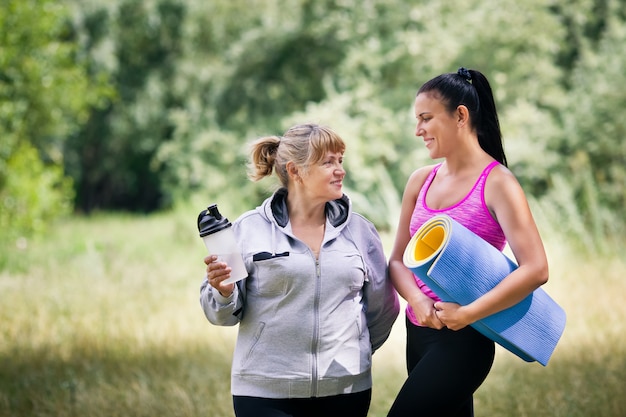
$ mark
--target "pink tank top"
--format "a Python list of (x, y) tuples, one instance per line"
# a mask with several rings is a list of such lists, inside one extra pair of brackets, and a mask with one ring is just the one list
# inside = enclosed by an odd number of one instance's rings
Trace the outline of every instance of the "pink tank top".
[[(418, 229), (428, 220), (435, 215), (446, 214), (469, 229), (499, 250), (503, 250), (506, 244), (506, 239), (500, 226), (491, 215), (484, 199), (484, 187), (488, 176), (492, 169), (500, 163), (494, 160), (483, 171), (471, 190), (461, 201), (450, 207), (439, 210), (430, 209), (426, 203), (426, 194), (441, 164), (436, 165), (428, 176), (419, 193), (410, 223), (410, 235), (413, 236)], [(414, 276), (418, 286), (423, 293), (435, 301), (440, 300), (429, 287), (424, 284), (418, 277)], [(410, 321), (416, 325), (420, 325), (415, 316), (411, 307), (407, 306), (406, 313)]]

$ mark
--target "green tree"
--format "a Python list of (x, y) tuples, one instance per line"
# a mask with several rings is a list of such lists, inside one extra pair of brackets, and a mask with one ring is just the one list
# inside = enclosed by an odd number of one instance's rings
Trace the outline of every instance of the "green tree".
[[(601, 33), (595, 33), (588, 41), (589, 47), (582, 49), (575, 67), (572, 72), (569, 100), (562, 113), (563, 135), (551, 142), (550, 146), (562, 156), (550, 167), (554, 175), (564, 177), (571, 195), (569, 200), (560, 199), (558, 207), (565, 212), (564, 205), (573, 205), (576, 209), (568, 208), (570, 223), (580, 223), (579, 228), (570, 231), (582, 234), (591, 231), (589, 236), (579, 236), (581, 240), (585, 239), (594, 250), (606, 250), (605, 235), (623, 235), (626, 224), (624, 184), (626, 184), (626, 143), (623, 139), (626, 135), (626, 120), (618, 115), (619, 111), (626, 107), (626, 75), (624, 71), (624, 61), (623, 48), (626, 41), (626, 15), (618, 0), (605, 3), (606, 14)], [(563, 191), (553, 190), (553, 195)]]
[[(74, 0), (74, 26), (93, 75), (103, 71), (111, 75), (117, 94), (105, 107), (91, 113), (87, 125), (67, 143), (66, 167), (76, 182), (78, 206), (86, 211), (96, 208), (157, 209), (195, 194), (214, 201), (229, 189), (228, 200), (240, 211), (258, 202), (267, 192), (266, 184), (251, 184), (245, 177), (246, 142), (261, 135), (279, 133), (294, 123), (313, 121), (333, 126), (348, 142), (346, 186), (356, 206), (382, 228), (394, 227), (404, 185), (412, 170), (430, 161), (414, 134), (411, 107), (417, 87), (432, 76), (464, 66), (482, 70), (492, 82), (500, 115), (509, 164), (528, 193), (556, 217), (570, 196), (579, 219), (589, 217), (591, 200), (605, 214), (619, 209), (623, 162), (619, 148), (609, 155), (609, 143), (624, 133), (614, 110), (622, 105), (619, 87), (604, 91), (607, 77), (619, 80), (624, 57), (619, 51), (625, 13), (618, 0), (518, 0), (452, 0), (447, 2), (388, 0), (251, 0), (171, 0), (141, 1), (119, 0), (98, 4)], [(608, 133), (606, 144), (589, 147), (579, 132), (596, 133), (601, 126)], [(592, 102), (595, 85), (606, 102)], [(571, 228), (583, 231), (598, 221), (592, 220)], [(587, 164), (588, 170), (572, 169), (572, 164)], [(613, 62), (609, 71), (598, 62)], [(612, 215), (617, 224), (625, 221)]]
[(180, 99), (172, 85), (182, 47), (179, 37), (183, 27), (184, 7), (181, 2), (163, 0), (155, 3), (132, 0), (90, 5), (75, 3), (74, 27), (81, 44), (81, 51), (88, 57), (92, 76), (106, 72), (116, 93), (105, 105), (92, 111), (88, 120), (70, 140), (65, 152), (67, 162), (66, 167), (76, 184), (76, 207), (86, 212), (96, 209), (122, 209), (142, 211), (151, 211), (169, 204), (161, 186), (162, 170), (154, 167), (153, 158), (160, 144), (170, 139), (173, 129), (167, 117), (169, 111), (180, 106)]
[[(438, 73), (452, 71), (462, 65), (482, 70), (492, 79), (501, 111), (516, 116), (519, 109), (542, 118), (554, 130), (558, 128), (553, 114), (563, 102), (565, 96), (561, 81), (562, 73), (556, 65), (553, 52), (560, 47), (564, 32), (556, 16), (543, 0), (522, 3), (511, 1), (500, 2), (456, 1), (443, 3), (391, 1), (369, 1), (315, 2), (293, 1), (261, 1), (250, 4), (217, 2), (206, 5), (195, 4), (196, 9), (188, 18), (204, 30), (198, 32), (210, 47), (194, 49), (208, 63), (201, 68), (212, 76), (199, 83), (208, 94), (197, 101), (206, 108), (203, 113), (185, 106), (176, 118), (183, 123), (175, 129), (186, 134), (177, 137), (158, 158), (164, 162), (176, 159), (177, 173), (187, 172), (180, 182), (174, 174), (169, 182), (218, 189), (227, 181), (241, 191), (246, 186), (242, 168), (245, 155), (238, 146), (261, 134), (278, 133), (294, 123), (311, 120), (330, 125), (349, 140), (347, 184), (352, 198), (382, 229), (394, 225), (402, 190), (411, 171), (427, 161), (414, 137), (410, 110), (415, 92), (421, 83)], [(524, 152), (510, 158), (523, 181), (544, 193), (548, 185), (534, 169), (534, 155)], [(515, 132), (513, 148), (522, 149), (533, 139), (539, 149), (546, 149), (539, 127), (529, 133), (513, 125), (505, 127)], [(210, 182), (189, 182), (191, 178), (203, 178), (190, 172), (214, 172)], [(229, 164), (220, 164), (221, 152), (237, 156), (224, 158)], [(203, 152), (190, 143), (200, 141)], [(220, 172), (228, 174), (220, 184)], [(514, 122), (529, 124), (518, 117)], [(511, 25), (519, 30), (507, 31)]]
[(21, 236), (27, 237), (43, 228), (46, 223), (72, 210), (72, 193), (71, 182), (64, 175), (62, 150), (65, 138), (74, 131), (86, 119), (88, 106), (94, 101), (95, 91), (91, 90), (85, 71), (77, 57), (75, 45), (71, 40), (68, 22), (68, 10), (62, 5), (50, 0), (2, 0), (0, 10), (0, 147), (0, 227), (4, 231), (0, 235), (1, 243), (6, 244)]

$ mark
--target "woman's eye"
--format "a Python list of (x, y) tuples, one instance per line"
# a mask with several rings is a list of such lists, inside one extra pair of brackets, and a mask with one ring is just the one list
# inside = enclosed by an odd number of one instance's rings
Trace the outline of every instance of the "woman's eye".
[(342, 165), (344, 160), (343, 158), (331, 158), (333, 159), (323, 160), (321, 163), (321, 165), (326, 166), (333, 165), (337, 164)]

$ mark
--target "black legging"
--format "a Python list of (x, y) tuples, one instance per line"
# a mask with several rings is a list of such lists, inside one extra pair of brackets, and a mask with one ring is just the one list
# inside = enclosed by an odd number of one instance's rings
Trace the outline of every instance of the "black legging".
[(360, 417), (366, 417), (369, 409), (371, 398), (371, 389), (362, 392), (325, 397), (308, 398), (274, 399), (240, 396), (233, 396), (234, 409), (236, 417)]
[(407, 367), (409, 375), (391, 407), (388, 417), (428, 416), (473, 417), (473, 394), (487, 376), (493, 363), (495, 348), (493, 342), (469, 326), (459, 331), (453, 331), (446, 328), (439, 330), (413, 325), (407, 318)]

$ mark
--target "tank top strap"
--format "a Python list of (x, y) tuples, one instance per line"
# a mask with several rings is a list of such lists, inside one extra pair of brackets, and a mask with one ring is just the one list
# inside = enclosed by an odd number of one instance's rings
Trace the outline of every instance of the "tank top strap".
[(418, 201), (422, 202), (425, 206), (425, 195), (431, 184), (439, 168), (441, 167), (442, 163), (438, 163), (440, 164), (435, 165), (427, 177), (418, 194), (417, 202)]
[(500, 164), (498, 161), (493, 161), (485, 167), (471, 190), (464, 200), (469, 200), (476, 199), (476, 201), (480, 201), (484, 208), (486, 209), (486, 204), (484, 198), (484, 190), (487, 178), (494, 167)]
[(486, 166), (481, 174), (480, 181), (484, 183), (486, 180), (486, 179), (493, 168), (500, 164), (501, 163), (496, 160), (495, 160), (490, 163), (490, 164)]

